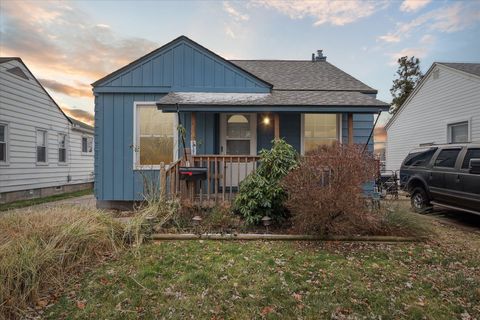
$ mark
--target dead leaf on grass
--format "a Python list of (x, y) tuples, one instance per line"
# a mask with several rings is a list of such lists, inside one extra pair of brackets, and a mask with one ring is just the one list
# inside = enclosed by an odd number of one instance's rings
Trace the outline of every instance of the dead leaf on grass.
[(263, 308), (260, 313), (262, 316), (266, 316), (274, 311), (274, 310), (271, 306), (267, 306)]
[(77, 308), (82, 310), (85, 309), (86, 305), (86, 302), (82, 300), (78, 300), (76, 303)]

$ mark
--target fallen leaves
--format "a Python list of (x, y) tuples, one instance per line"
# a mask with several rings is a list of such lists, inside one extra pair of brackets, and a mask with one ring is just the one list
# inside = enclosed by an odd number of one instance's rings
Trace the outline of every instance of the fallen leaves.
[(274, 308), (270, 306), (268, 306), (264, 307), (261, 311), (260, 314), (265, 317), (266, 316), (269, 314), (274, 312)]
[(86, 301), (84, 300), (77, 300), (76, 303), (76, 307), (81, 310), (85, 309), (86, 305)]

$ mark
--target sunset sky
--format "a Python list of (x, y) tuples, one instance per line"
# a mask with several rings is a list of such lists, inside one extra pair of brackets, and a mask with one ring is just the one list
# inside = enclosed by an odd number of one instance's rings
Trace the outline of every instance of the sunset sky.
[(426, 71), (433, 61), (480, 62), (480, 1), (440, 1), (418, 0), (392, 1), (292, 1), (256, 0), (236, 2), (210, 1), (26, 1), (0, 0), (0, 56), (20, 56), (65, 112), (85, 120), (93, 113), (93, 98), (90, 83), (183, 34), (227, 59), (310, 59), (314, 50), (323, 49), (328, 61), (380, 91), (377, 98), (387, 102), (391, 101), (389, 90), (396, 69), (395, 60), (404, 55), (415, 55), (421, 59), (422, 70)]

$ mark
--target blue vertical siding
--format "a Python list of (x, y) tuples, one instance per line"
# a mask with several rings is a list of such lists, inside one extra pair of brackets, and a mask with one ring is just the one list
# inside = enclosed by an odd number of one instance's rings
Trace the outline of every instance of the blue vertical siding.
[[(274, 130), (273, 115), (265, 114), (258, 114), (257, 117), (257, 154), (260, 150), (265, 149), (270, 149), (272, 145), (271, 141), (274, 139)], [(264, 116), (268, 116), (271, 120), (270, 124), (266, 125), (262, 123)]]
[(301, 150), (301, 114), (297, 113), (279, 113), (280, 131), (280, 137), (284, 139), (288, 143), (294, 147), (299, 154)]
[[(123, 97), (123, 143), (122, 147), (123, 157), (123, 199), (130, 196), (134, 194), (134, 186), (133, 179), (134, 181), (133, 162), (133, 143), (134, 145), (133, 136), (134, 129), (133, 122), (133, 112), (134, 94), (124, 94)], [(133, 106), (130, 108), (127, 106)]]
[(114, 161), (113, 154), (114, 132), (114, 117), (113, 94), (103, 94), (103, 111), (104, 115), (103, 120), (103, 138), (102, 159), (101, 159), (104, 182), (103, 185), (103, 199), (114, 200), (113, 193), (114, 178), (112, 165)]
[(105, 89), (109, 87), (137, 87), (140, 92), (142, 88), (158, 88), (159, 92), (178, 91), (200, 91), (223, 92), (269, 92), (270, 86), (239, 68), (206, 51), (198, 45), (184, 41), (178, 41), (163, 49), (153, 56), (147, 57), (118, 74), (113, 79), (109, 79), (94, 88), (101, 88)]
[[(374, 114), (353, 114), (353, 127), (354, 143), (357, 144), (362, 144), (362, 145), (366, 144), (374, 124)], [(373, 139), (371, 138), (368, 145), (368, 150), (373, 152)]]
[(94, 164), (94, 192), (97, 197), (101, 199), (103, 196), (103, 162), (99, 160), (103, 159), (102, 152), (103, 154), (103, 101), (102, 97), (95, 96), (95, 107), (94, 120), (95, 120), (94, 127), (95, 131), (94, 138), (94, 155), (95, 159)]
[(342, 138), (342, 143), (348, 143), (348, 113), (342, 113), (341, 119), (342, 121), (342, 130), (341, 134)]

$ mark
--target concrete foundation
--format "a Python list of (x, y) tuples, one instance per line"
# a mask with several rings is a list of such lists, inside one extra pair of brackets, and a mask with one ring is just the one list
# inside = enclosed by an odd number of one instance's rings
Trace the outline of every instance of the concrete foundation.
[(34, 189), (24, 190), (9, 192), (0, 193), (0, 203), (7, 203), (16, 201), (46, 197), (59, 194), (74, 192), (87, 189), (93, 189), (93, 182), (86, 183), (67, 185)]

